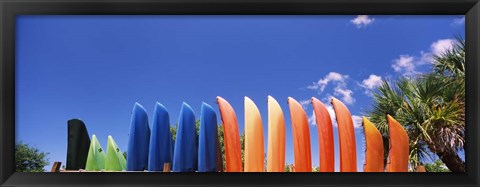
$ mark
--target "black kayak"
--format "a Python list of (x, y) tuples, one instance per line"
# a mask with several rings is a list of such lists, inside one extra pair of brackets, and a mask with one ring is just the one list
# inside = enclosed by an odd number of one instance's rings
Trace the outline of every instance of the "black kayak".
[(67, 151), (66, 170), (74, 170), (85, 169), (90, 143), (90, 139), (84, 122), (78, 119), (72, 119), (67, 121), (68, 127), (68, 144)]

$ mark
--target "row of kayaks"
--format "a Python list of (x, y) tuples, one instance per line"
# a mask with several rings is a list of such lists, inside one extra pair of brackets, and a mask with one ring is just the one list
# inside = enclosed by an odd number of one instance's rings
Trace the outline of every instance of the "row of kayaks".
[[(167, 109), (161, 103), (156, 103), (153, 115), (152, 128), (150, 128), (147, 112), (140, 104), (135, 103), (132, 113), (126, 160), (110, 136), (108, 138), (107, 152), (105, 157), (96, 137), (92, 136), (86, 164), (86, 170), (129, 171), (162, 171), (165, 163), (171, 164), (173, 172), (214, 172), (223, 171), (223, 164), (217, 127), (217, 117), (213, 107), (202, 102), (199, 120), (199, 129), (197, 134), (195, 113), (187, 103), (182, 104), (179, 116), (175, 142), (170, 131), (170, 121)], [(266, 140), (263, 134), (263, 128), (261, 115), (255, 103), (249, 98), (245, 96), (244, 105), (244, 129), (245, 133), (244, 160), (242, 164), (242, 153), (237, 117), (233, 107), (224, 98), (216, 97), (223, 128), (225, 171), (230, 172), (260, 172), (264, 171), (273, 172), (283, 172), (285, 168), (285, 135), (285, 122), (283, 110), (273, 97), (268, 96), (268, 135)], [(406, 172), (408, 168), (409, 141), (406, 133), (402, 126), (390, 115), (386, 115), (389, 129), (389, 151), (387, 164), (384, 168), (384, 148), (382, 136), (376, 127), (366, 117), (362, 118), (366, 144), (364, 172)], [(312, 171), (310, 136), (307, 116), (301, 104), (289, 96), (288, 102), (292, 128), (294, 163), (294, 172), (308, 172)], [(335, 112), (338, 129), (340, 160), (340, 172), (357, 172), (357, 156), (354, 127), (351, 115), (347, 107), (339, 100), (332, 98), (331, 103)], [(320, 172), (333, 172), (335, 167), (333, 126), (330, 115), (325, 104), (313, 97), (310, 102), (313, 106), (319, 137)], [(264, 151), (264, 141), (268, 141), (267, 152)]]

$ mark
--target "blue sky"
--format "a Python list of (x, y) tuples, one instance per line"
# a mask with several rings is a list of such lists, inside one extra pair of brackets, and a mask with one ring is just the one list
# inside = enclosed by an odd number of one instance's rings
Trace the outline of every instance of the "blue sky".
[[(329, 106), (328, 98), (334, 96), (345, 103), (356, 121), (372, 104), (371, 92), (381, 80), (413, 75), (429, 71), (431, 56), (451, 47), (457, 34), (464, 36), (464, 16), (367, 16), (348, 15), (344, 16), (18, 16), (16, 26), (16, 139), (50, 153), (49, 162), (60, 161), (65, 165), (67, 144), (67, 119), (80, 118), (86, 123), (89, 135), (96, 134), (102, 146), (106, 148), (107, 136), (112, 135), (119, 147), (124, 151), (127, 145), (131, 111), (136, 101), (146, 108), (151, 122), (155, 102), (161, 102), (169, 111), (171, 124), (176, 124), (182, 101), (192, 106), (198, 119), (202, 100), (211, 105), (217, 112), (218, 122), (220, 118), (214, 97), (221, 96), (231, 103), (236, 112), (241, 133), (244, 126), (243, 98), (247, 95), (257, 104), (262, 116), (265, 140), (267, 136), (267, 96), (271, 95), (280, 103), (285, 115), (287, 133), (286, 158), (287, 163), (293, 163), (293, 151), (291, 127), (287, 98), (291, 96), (303, 104), (310, 121), (314, 121), (312, 107), (307, 101), (313, 96), (321, 100)], [(310, 126), (313, 165), (319, 166), (318, 134), (313, 122)], [(361, 172), (363, 165), (363, 130), (356, 128), (358, 168)], [(336, 171), (339, 165), (337, 131), (334, 127), (335, 141)]]

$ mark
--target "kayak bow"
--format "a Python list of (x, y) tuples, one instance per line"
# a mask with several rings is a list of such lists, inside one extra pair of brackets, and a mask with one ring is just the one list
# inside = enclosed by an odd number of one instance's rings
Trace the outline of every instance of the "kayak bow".
[(267, 172), (283, 172), (285, 167), (285, 125), (284, 114), (280, 106), (276, 100), (272, 97), (268, 96), (268, 141), (267, 164)]
[(334, 172), (335, 167), (334, 166), (334, 140), (332, 122), (331, 117), (325, 105), (319, 100), (312, 96), (312, 103), (316, 120), (317, 127), (318, 131), (319, 141), (320, 172)]
[(288, 104), (290, 109), (290, 113), (292, 124), (292, 129), (294, 144), (294, 152), (295, 168), (295, 172), (312, 172), (311, 155), (311, 151), (310, 136), (308, 124), (308, 120), (305, 112), (300, 104), (294, 99), (288, 96)]

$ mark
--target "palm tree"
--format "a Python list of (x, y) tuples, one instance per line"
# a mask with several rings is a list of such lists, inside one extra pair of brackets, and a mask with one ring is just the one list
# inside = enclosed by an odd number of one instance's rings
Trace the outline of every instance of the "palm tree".
[(460, 40), (452, 49), (438, 56), (434, 56), (434, 64), (432, 73), (410, 78), (402, 78), (393, 83), (385, 81), (383, 83), (374, 94), (374, 104), (369, 112), (371, 120), (382, 133), (384, 137), (388, 137), (388, 126), (386, 120), (386, 113), (394, 116), (405, 128), (410, 138), (410, 164), (414, 168), (418, 165), (423, 165), (422, 160), (430, 157), (429, 151), (437, 155), (446, 165), (451, 171), (458, 172), (465, 172), (465, 164), (457, 153), (462, 149), (465, 141), (465, 96), (464, 73), (464, 41)]
[(442, 54), (433, 57), (435, 63), (433, 67), (434, 71), (438, 74), (445, 75), (451, 77), (464, 79), (465, 73), (465, 42), (462, 38), (457, 36), (457, 41), (451, 50), (447, 50)]

